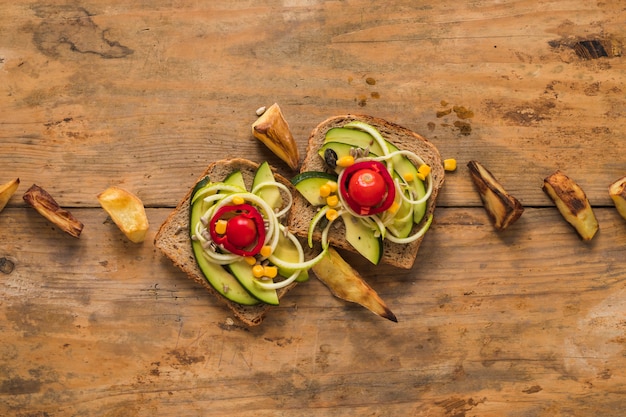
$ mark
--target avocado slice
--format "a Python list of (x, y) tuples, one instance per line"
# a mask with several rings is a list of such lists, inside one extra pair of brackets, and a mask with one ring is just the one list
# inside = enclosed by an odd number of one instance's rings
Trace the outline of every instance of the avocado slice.
[(370, 134), (356, 129), (338, 127), (329, 129), (326, 133), (324, 143), (333, 142), (338, 142), (348, 144), (360, 148), (369, 148), (370, 152), (381, 156), (383, 152), (379, 145)]
[[(328, 164), (328, 162), (326, 159), (326, 150), (331, 149), (335, 152), (337, 160), (350, 155), (353, 149), (365, 149), (360, 147), (353, 145), (341, 142), (327, 142), (319, 148), (318, 153), (321, 158)], [(370, 157), (374, 157), (379, 156), (371, 151), (365, 156)], [(342, 168), (338, 167), (335, 167), (335, 172), (339, 173)]]
[[(402, 155), (397, 155), (392, 158), (393, 168), (394, 170), (400, 177), (405, 178), (409, 175), (414, 179), (409, 182), (415, 193), (416, 199), (420, 199), (426, 194), (424, 182), (418, 178), (418, 170), (412, 162), (406, 157)], [(414, 223), (419, 223), (423, 218), (426, 211), (426, 202), (420, 203), (422, 204), (413, 205), (413, 219)], [(396, 146), (388, 142), (386, 143), (390, 152), (395, 152), (399, 150)]]
[[(414, 206), (403, 199), (401, 199), (400, 203), (400, 207), (397, 212), (394, 219), (393, 226), (397, 232), (397, 237), (402, 238), (408, 237), (412, 230), (414, 225)], [(397, 173), (394, 173), (394, 177), (398, 175)], [(405, 194), (409, 192), (406, 190)]]
[[(295, 263), (299, 261), (299, 255), (296, 247), (291, 240), (282, 233), (281, 233), (273, 255), (280, 259), (290, 263)], [(308, 270), (302, 270), (295, 281), (302, 282), (309, 280)], [(278, 267), (278, 274), (284, 277), (290, 277), (295, 271)]]
[[(213, 288), (219, 293), (228, 299), (242, 305), (254, 305), (259, 304), (259, 300), (248, 293), (240, 284), (237, 279), (222, 267), (208, 261), (203, 253), (203, 249), (201, 243), (192, 239), (191, 242), (197, 264), (204, 276)], [(208, 208), (203, 199), (198, 199), (190, 206), (190, 232), (193, 236), (196, 224), (199, 222), (202, 215)], [(203, 190), (206, 186), (211, 184), (208, 176), (196, 184), (192, 193), (192, 197)]]
[[(264, 186), (258, 190), (255, 194), (266, 202), (273, 209), (279, 209), (282, 205), (282, 197), (279, 188), (275, 186)], [(268, 162), (266, 161), (260, 165), (255, 174), (252, 185), (252, 191), (260, 184), (270, 182), (275, 182), (275, 178)]]
[(241, 285), (253, 297), (267, 304), (274, 305), (279, 305), (279, 300), (276, 290), (272, 289), (265, 289), (255, 284), (256, 278), (253, 276), (252, 267), (244, 259), (227, 265), (227, 267)]
[(222, 182), (225, 184), (234, 186), (238, 187), (242, 189), (242, 191), (247, 191), (245, 183), (243, 177), (243, 175), (240, 170), (236, 170), (229, 174)]
[(346, 229), (345, 238), (359, 253), (371, 262), (376, 265), (380, 262), (383, 254), (383, 240), (381, 236), (376, 236), (375, 231), (353, 216), (345, 213), (342, 217)]

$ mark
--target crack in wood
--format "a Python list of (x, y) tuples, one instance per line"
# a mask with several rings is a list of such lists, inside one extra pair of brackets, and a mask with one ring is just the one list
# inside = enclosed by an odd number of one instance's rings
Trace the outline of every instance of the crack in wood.
[(603, 58), (612, 58), (621, 56), (622, 50), (621, 43), (614, 39), (610, 38), (598, 38), (582, 39), (579, 38), (575, 39), (568, 39), (552, 40), (547, 43), (554, 49), (567, 48), (572, 49), (581, 60), (589, 60)]
[(117, 41), (108, 38), (108, 29), (101, 29), (93, 20), (90, 13), (85, 9), (80, 7), (64, 6), (59, 7), (49, 6), (40, 6), (35, 8), (37, 16), (43, 18), (42, 23), (34, 29), (33, 40), (38, 49), (47, 56), (59, 57), (64, 47), (69, 47), (70, 51), (82, 54), (93, 54), (105, 59), (114, 59), (123, 58), (135, 52), (131, 49)]

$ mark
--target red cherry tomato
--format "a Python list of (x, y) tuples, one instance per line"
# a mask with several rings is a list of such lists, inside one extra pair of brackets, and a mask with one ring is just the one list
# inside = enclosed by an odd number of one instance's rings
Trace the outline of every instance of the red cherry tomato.
[(382, 176), (377, 172), (371, 169), (361, 169), (353, 175), (351, 177), (348, 184), (348, 192), (352, 199), (361, 206), (370, 207), (376, 206), (382, 202), (386, 193), (387, 186)]
[(345, 202), (355, 215), (360, 216), (370, 216), (385, 211), (393, 204), (395, 197), (395, 186), (392, 178), (384, 164), (378, 161), (369, 160), (358, 162), (346, 168), (341, 174), (341, 179), (339, 183), (339, 191)]
[[(231, 253), (242, 256), (253, 256), (259, 253), (264, 243), (265, 235), (264, 221), (262, 216), (256, 208), (248, 204), (239, 204), (220, 207), (209, 222), (208, 228), (213, 242), (220, 247)], [(225, 233), (218, 233), (216, 229), (219, 220), (223, 220), (227, 221)]]
[(241, 248), (247, 247), (256, 241), (258, 233), (255, 223), (252, 219), (244, 215), (240, 214), (228, 219), (226, 227), (226, 236), (230, 244), (236, 247)]

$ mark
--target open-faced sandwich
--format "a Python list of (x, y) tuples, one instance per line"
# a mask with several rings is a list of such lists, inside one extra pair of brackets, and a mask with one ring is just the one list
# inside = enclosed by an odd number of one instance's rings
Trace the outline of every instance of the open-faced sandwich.
[(443, 182), (444, 170), (438, 150), (425, 139), (410, 130), (374, 117), (349, 115), (331, 118), (318, 125), (311, 134), (305, 159), (300, 172), (291, 182), (274, 172), (267, 162), (258, 165), (245, 159), (222, 160), (212, 163), (161, 226), (155, 238), (155, 245), (193, 280), (201, 284), (231, 309), (236, 317), (249, 327), (260, 324), (269, 308), (278, 304), (282, 297), (299, 282), (307, 280), (309, 268), (340, 298), (361, 304), (382, 317), (396, 322), (396, 317), (378, 296), (331, 246), (359, 252), (374, 264), (381, 262), (408, 269), (413, 265), (420, 244), (432, 221), (437, 193)]
[(155, 237), (155, 245), (192, 279), (201, 284), (231, 309), (236, 317), (249, 326), (260, 324), (270, 306), (278, 304), (280, 299), (299, 281), (308, 280), (308, 270), (317, 259), (306, 260), (303, 248), (298, 240), (284, 225), (283, 221), (291, 208), (294, 192), (288, 180), (274, 173), (267, 162), (260, 165), (244, 159), (231, 159), (212, 163), (161, 226)]
[(444, 180), (444, 165), (438, 150), (427, 140), (413, 131), (381, 119), (363, 115), (343, 115), (330, 118), (319, 124), (311, 133), (306, 154), (299, 173), (291, 182), (303, 198), (295, 198), (288, 223), (290, 230), (299, 236), (307, 238), (310, 245), (315, 241), (359, 253), (374, 264), (383, 263), (407, 269), (412, 267), (424, 235), (432, 222), (436, 198)]

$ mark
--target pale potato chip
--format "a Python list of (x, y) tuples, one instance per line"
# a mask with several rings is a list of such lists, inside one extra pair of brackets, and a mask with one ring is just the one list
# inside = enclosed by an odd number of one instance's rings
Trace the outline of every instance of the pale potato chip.
[(149, 228), (149, 224), (142, 201), (136, 196), (128, 191), (118, 187), (113, 186), (100, 193), (97, 197), (102, 207), (109, 215), (113, 221), (129, 240), (135, 243), (139, 243), (144, 241)]
[(19, 186), (20, 182), (19, 178), (16, 178), (0, 186), (0, 211), (2, 211), (7, 204), (9, 200), (15, 192)]

